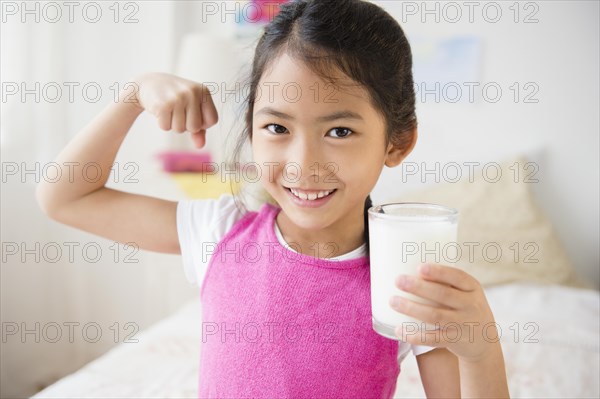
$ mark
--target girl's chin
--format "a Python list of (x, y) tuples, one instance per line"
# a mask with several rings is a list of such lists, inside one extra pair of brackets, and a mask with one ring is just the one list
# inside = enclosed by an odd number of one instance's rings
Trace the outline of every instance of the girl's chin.
[(283, 219), (284, 224), (290, 223), (303, 230), (310, 230), (319, 231), (324, 229), (330, 224), (326, 222), (326, 219), (322, 213), (307, 212), (307, 211), (301, 208), (300, 209), (292, 204), (284, 203), (282, 207), (282, 211), (277, 217), (278, 225), (282, 226), (278, 223)]

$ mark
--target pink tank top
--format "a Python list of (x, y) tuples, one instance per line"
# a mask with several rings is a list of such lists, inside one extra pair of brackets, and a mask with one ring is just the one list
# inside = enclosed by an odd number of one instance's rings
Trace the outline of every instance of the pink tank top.
[(259, 211), (249, 211), (227, 233), (212, 253), (205, 278), (201, 287), (202, 315), (199, 398), (392, 398), (401, 366), (397, 362), (398, 342), (378, 335), (372, 328), (368, 257), (338, 261), (315, 257), (291, 251), (280, 244), (274, 232), (274, 223), (280, 208), (265, 202)]

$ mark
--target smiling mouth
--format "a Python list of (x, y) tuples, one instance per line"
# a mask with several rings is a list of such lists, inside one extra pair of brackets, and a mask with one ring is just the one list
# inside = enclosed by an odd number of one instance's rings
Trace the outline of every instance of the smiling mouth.
[(294, 196), (299, 199), (307, 201), (313, 201), (325, 198), (330, 196), (338, 190), (336, 189), (322, 190), (318, 190), (302, 191), (287, 187), (283, 187)]

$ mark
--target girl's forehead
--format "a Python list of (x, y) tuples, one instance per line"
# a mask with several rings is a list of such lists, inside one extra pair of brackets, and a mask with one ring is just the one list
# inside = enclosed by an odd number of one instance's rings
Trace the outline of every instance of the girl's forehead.
[(271, 62), (264, 71), (258, 83), (260, 93), (269, 93), (269, 98), (275, 101), (278, 99), (296, 101), (295, 92), (301, 93), (302, 97), (311, 98), (318, 102), (365, 102), (368, 98), (368, 94), (364, 87), (354, 81), (337, 69), (332, 69), (327, 72), (332, 81), (326, 80), (301, 61), (284, 53)]

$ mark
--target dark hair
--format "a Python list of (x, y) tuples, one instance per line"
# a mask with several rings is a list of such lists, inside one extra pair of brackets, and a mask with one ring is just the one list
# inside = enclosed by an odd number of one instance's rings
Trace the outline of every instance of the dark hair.
[[(253, 113), (258, 84), (266, 68), (280, 55), (287, 51), (289, 56), (300, 60), (326, 82), (341, 87), (333, 78), (332, 71), (340, 71), (365, 89), (374, 108), (380, 111), (385, 120), (385, 151), (390, 143), (399, 148), (404, 148), (412, 142), (413, 131), (417, 128), (415, 109), (415, 96), (412, 72), (412, 56), (409, 43), (397, 21), (378, 5), (360, 0), (297, 0), (280, 5), (280, 11), (265, 28), (257, 43), (246, 90), (244, 128), (235, 145), (233, 156), (234, 164), (238, 164), (243, 147), (247, 139), (252, 139)], [(369, 194), (364, 205), (364, 233), (368, 255), (369, 243), (367, 210), (373, 205)]]

